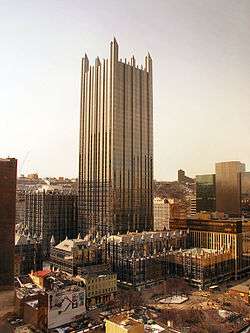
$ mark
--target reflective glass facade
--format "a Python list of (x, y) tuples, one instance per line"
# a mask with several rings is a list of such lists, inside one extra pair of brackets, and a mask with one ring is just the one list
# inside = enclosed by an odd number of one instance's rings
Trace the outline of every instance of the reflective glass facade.
[(208, 174), (206, 175), (197, 175), (196, 178), (196, 211), (198, 212), (205, 211), (209, 211), (213, 212), (216, 211), (216, 191), (215, 174)]
[(130, 62), (118, 60), (118, 45), (115, 39), (111, 42), (110, 59), (101, 61), (97, 58), (94, 66), (90, 66), (87, 56), (82, 60), (81, 93), (80, 142), (79, 167), (79, 231), (84, 233), (93, 232), (99, 232), (103, 234), (138, 230), (139, 231), (153, 229), (152, 199), (153, 153), (153, 111), (152, 88), (152, 61), (150, 55), (146, 55), (144, 67), (138, 68), (134, 56)]
[(216, 163), (216, 210), (234, 216), (238, 216), (241, 214), (240, 193), (241, 192), (240, 185), (240, 173), (245, 171), (245, 164), (238, 161), (233, 161), (229, 162), (224, 162)]
[(250, 217), (250, 172), (243, 172), (245, 173), (241, 173), (241, 213), (245, 216)]

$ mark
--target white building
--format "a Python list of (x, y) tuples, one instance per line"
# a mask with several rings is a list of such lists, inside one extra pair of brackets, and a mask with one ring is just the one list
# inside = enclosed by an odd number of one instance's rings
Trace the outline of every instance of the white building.
[(154, 231), (168, 230), (169, 229), (170, 211), (170, 204), (167, 198), (163, 199), (156, 197), (153, 202), (154, 218)]

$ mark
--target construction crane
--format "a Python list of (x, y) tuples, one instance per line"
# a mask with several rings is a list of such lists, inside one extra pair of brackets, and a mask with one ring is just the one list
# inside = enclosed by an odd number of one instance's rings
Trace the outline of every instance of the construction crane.
[(25, 155), (25, 156), (20, 167), (20, 175), (24, 174), (23, 173), (25, 163), (31, 151), (28, 151)]

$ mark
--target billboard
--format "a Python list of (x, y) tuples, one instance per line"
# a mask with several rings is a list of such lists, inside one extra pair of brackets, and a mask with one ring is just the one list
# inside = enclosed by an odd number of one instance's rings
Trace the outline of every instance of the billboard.
[(78, 318), (86, 312), (85, 301), (85, 289), (80, 287), (72, 286), (67, 288), (55, 291), (55, 290), (48, 292), (48, 329), (54, 328), (73, 321)]

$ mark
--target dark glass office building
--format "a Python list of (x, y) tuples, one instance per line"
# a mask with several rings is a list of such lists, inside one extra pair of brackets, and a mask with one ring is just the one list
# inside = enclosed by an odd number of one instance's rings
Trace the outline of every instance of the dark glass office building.
[(216, 185), (215, 174), (208, 174), (206, 175), (197, 175), (196, 178), (196, 211), (199, 212), (204, 211), (208, 211), (212, 212), (216, 211)]
[(145, 66), (138, 67), (133, 56), (130, 61), (123, 61), (118, 59), (118, 45), (115, 39), (111, 42), (110, 53), (110, 58), (102, 61), (97, 58), (94, 66), (90, 66), (87, 56), (82, 60), (81, 93), (80, 142), (79, 167), (79, 231), (84, 233), (97, 232), (101, 234), (131, 231), (136, 230), (140, 231), (152, 229), (153, 225), (152, 194), (153, 158), (153, 110), (152, 87), (152, 61), (149, 53), (145, 59)]

